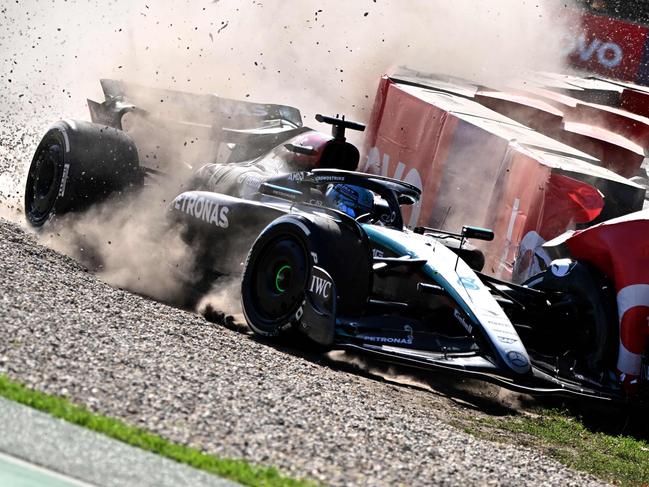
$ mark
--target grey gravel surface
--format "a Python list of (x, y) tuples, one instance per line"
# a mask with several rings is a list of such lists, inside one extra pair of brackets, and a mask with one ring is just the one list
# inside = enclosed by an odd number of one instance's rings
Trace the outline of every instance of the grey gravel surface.
[(45, 392), (62, 395), (102, 413), (148, 429), (176, 441), (220, 455), (276, 466), (289, 475), (310, 477), (334, 485), (598, 485), (593, 478), (571, 470), (527, 448), (481, 441), (444, 423), (451, 402), (437, 394), (372, 380), (277, 350), (196, 316), (106, 285), (69, 258), (36, 244), (35, 239), (13, 224), (0, 220), (0, 372)]
[(135, 486), (141, 487), (235, 487), (240, 484), (224, 480), (154, 454), (133, 447), (19, 404), (0, 399), (0, 452), (13, 456), (96, 486), (109, 487)]

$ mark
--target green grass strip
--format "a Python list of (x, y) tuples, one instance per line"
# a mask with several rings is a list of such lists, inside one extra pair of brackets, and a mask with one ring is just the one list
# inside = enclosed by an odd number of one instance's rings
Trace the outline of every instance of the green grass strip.
[(318, 485), (313, 482), (289, 478), (281, 474), (274, 468), (255, 466), (243, 460), (225, 459), (203, 453), (196, 449), (174, 443), (140, 428), (130, 426), (119, 420), (90, 412), (86, 408), (74, 404), (63, 398), (49, 395), (26, 387), (0, 374), (0, 396), (28, 406), (69, 422), (89, 429), (136, 447), (152, 452), (193, 467), (245, 485), (271, 487), (278, 486), (301, 487), (312, 487)]
[(619, 485), (631, 487), (649, 486), (649, 444), (645, 441), (622, 435), (615, 436), (588, 430), (578, 419), (556, 410), (542, 411), (538, 417), (519, 416), (505, 419), (490, 418), (477, 421), (480, 425), (524, 435), (520, 442), (540, 448), (565, 465), (591, 474), (599, 478)]

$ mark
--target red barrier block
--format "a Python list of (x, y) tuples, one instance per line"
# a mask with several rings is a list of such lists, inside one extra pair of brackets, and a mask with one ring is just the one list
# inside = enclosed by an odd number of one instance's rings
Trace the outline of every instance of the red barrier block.
[[(626, 180), (597, 165), (598, 160), (535, 131), (456, 93), (417, 85), (410, 80), (407, 84), (384, 78), (379, 87), (364, 146), (365, 162), (361, 164), (361, 170), (401, 179), (417, 185), (423, 190), (422, 200), (405, 219), (410, 226), (421, 225), (457, 231), (465, 224), (492, 227), (497, 232), (495, 241), (482, 246), (486, 254), (487, 272), (506, 278), (524, 278), (533, 269), (522, 265), (521, 243), (544, 263), (544, 256), (539, 254), (542, 242), (578, 224), (588, 222), (605, 209), (607, 216), (620, 214), (642, 201), (642, 195), (625, 199), (628, 193)], [(605, 208), (604, 202), (593, 184), (610, 197)], [(546, 111), (556, 117), (556, 111), (550, 107)], [(577, 197), (590, 194), (590, 199)]]

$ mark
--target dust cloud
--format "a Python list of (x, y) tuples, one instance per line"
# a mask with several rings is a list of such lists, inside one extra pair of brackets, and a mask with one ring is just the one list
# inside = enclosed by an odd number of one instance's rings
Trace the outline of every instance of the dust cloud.
[(201, 298), (196, 307), (196, 309), (199, 313), (204, 315), (210, 312), (218, 311), (232, 317), (232, 321), (240, 323), (245, 323), (245, 318), (242, 313), (239, 297), (241, 282), (237, 277), (231, 277), (225, 276), (217, 279), (206, 294)]
[(166, 196), (174, 193), (168, 188), (157, 188), (150, 191), (142, 191), (114, 201), (110, 200), (92, 207), (81, 215), (70, 213), (56, 220), (39, 233), (41, 243), (77, 259), (109, 284), (176, 305), (184, 306), (189, 298), (187, 292), (201, 277), (196, 268), (192, 250), (181, 238), (181, 228), (169, 225), (165, 218), (169, 200)]
[[(358, 0), (350, 3), (339, 0), (208, 0), (197, 1), (41, 0), (8, 2), (0, 8), (0, 86), (0, 195), (4, 215), (20, 220), (22, 190), (31, 155), (39, 139), (49, 125), (60, 118), (88, 118), (85, 98), (103, 101), (98, 79), (116, 78), (144, 85), (218, 95), (246, 100), (288, 104), (300, 108), (307, 124), (313, 125), (316, 112), (339, 113), (367, 122), (379, 76), (401, 66), (464, 77), (493, 86), (530, 68), (554, 71), (563, 69), (561, 45), (569, 30), (571, 7), (565, 1), (477, 0)], [(191, 273), (191, 250), (151, 222), (159, 221), (174, 184), (160, 191), (113, 205), (102, 205), (57, 232), (66, 238), (45, 231), (49, 243), (79, 254), (79, 235), (88, 241), (102, 262), (102, 276), (112, 284), (163, 298), (173, 290), (160, 283), (173, 277), (176, 269)], [(186, 166), (195, 167), (206, 161), (187, 155)], [(170, 259), (172, 271), (157, 265), (162, 258)], [(171, 173), (177, 182), (186, 175)]]

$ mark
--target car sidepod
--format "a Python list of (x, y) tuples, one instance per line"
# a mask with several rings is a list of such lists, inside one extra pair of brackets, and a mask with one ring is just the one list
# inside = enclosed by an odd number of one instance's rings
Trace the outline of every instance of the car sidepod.
[(470, 335), (474, 336), (480, 344), (486, 344), (488, 349), (482, 351), (494, 361), (501, 371), (507, 375), (516, 376), (527, 375), (532, 371), (528, 354), (518, 334), (508, 317), (486, 287), (472, 269), (454, 253), (443, 245), (431, 238), (409, 232), (403, 232), (375, 225), (364, 225), (363, 227), (373, 245), (378, 248), (387, 249), (392, 255), (405, 256), (417, 260), (425, 259), (426, 262), (422, 269), (427, 278), (445, 291), (457, 305), (455, 317)]
[(188, 191), (178, 195), (170, 204), (169, 221), (181, 225), (183, 238), (194, 250), (204, 265), (209, 265), (219, 272), (233, 274), (242, 272), (241, 265), (250, 247), (259, 233), (270, 222), (286, 213), (287, 209), (280, 206), (273, 206), (224, 194), (205, 191)]

